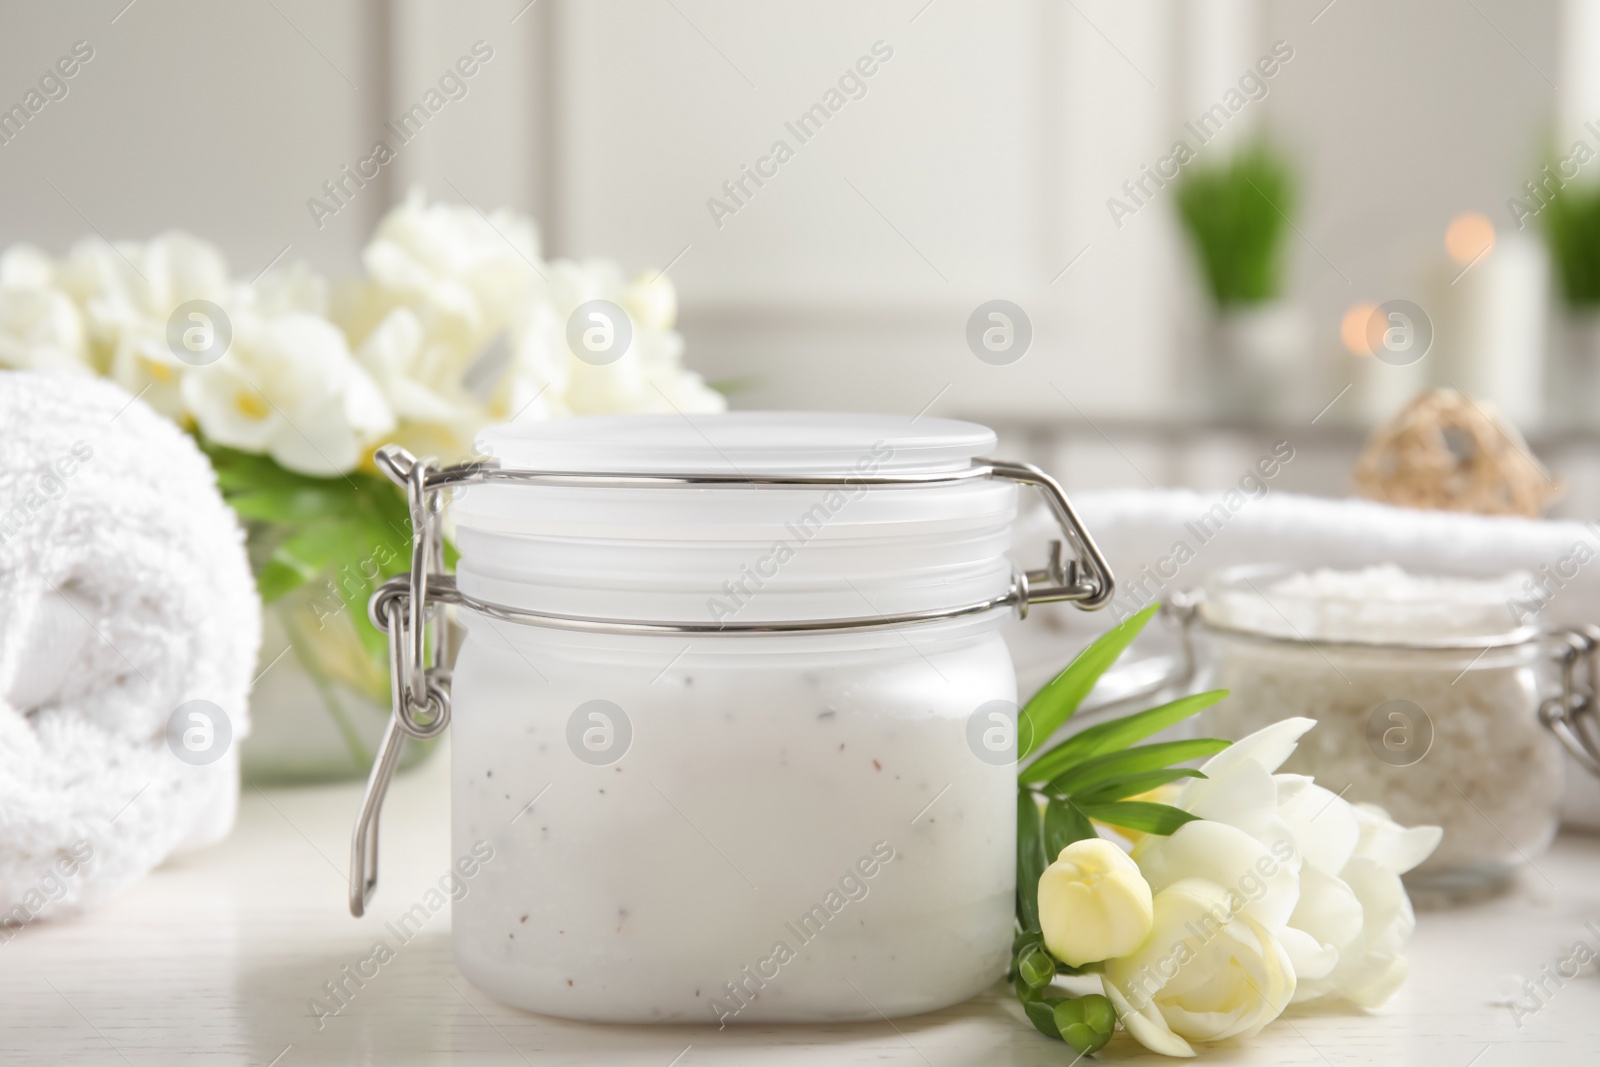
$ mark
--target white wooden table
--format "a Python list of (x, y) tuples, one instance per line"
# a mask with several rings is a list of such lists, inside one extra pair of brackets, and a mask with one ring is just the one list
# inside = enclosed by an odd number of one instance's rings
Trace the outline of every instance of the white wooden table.
[[(226, 844), (171, 862), (101, 909), (71, 922), (31, 925), (0, 947), (0, 1064), (252, 1065), (368, 1064), (603, 1064), (684, 1067), (711, 1064), (903, 1064), (929, 1067), (1070, 1064), (1072, 1052), (1028, 1028), (1004, 987), (948, 1011), (907, 1020), (835, 1026), (605, 1027), (539, 1017), (499, 1006), (467, 984), (451, 961), (448, 911), (439, 914), (320, 1028), (307, 1002), (346, 965), (367, 958), (380, 927), (422, 896), (448, 864), (446, 756), (397, 781), (385, 811), (381, 889), (367, 918), (352, 920), (344, 907), (349, 828), (360, 792), (356, 785), (260, 792), (246, 788), (238, 827)], [(1283, 1018), (1247, 1045), (1212, 1048), (1202, 1060), (1230, 1064), (1413, 1064), (1434, 1067), (1593, 1064), (1600, 1060), (1600, 973), (1592, 962), (1564, 986), (1545, 978), (1549, 999), (1519, 1025), (1506, 1001), (1524, 976), (1537, 982), (1546, 964), (1554, 970), (1580, 939), (1600, 953), (1600, 838), (1567, 835), (1524, 876), (1514, 893), (1473, 907), (1423, 914), (1411, 948), (1412, 978), (1395, 1000), (1376, 1013), (1318, 1012)], [(1101, 1062), (1161, 1062), (1120, 1033), (1100, 1056)]]

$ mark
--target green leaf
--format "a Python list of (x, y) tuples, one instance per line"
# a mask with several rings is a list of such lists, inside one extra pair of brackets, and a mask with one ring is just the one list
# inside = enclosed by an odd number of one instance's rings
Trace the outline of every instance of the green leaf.
[(1109, 631), (1079, 653), (1070, 664), (1029, 700), (1022, 712), (1019, 727), (1019, 761), (1024, 759), (1046, 741), (1068, 720), (1104, 673), (1138, 635), (1160, 606), (1153, 604)]
[(1204, 773), (1192, 768), (1172, 768), (1122, 776), (1106, 780), (1089, 791), (1072, 794), (1073, 802), (1081, 806), (1103, 804), (1137, 795), (1184, 778), (1205, 778)]
[(392, 575), (407, 570), (410, 563), (410, 534), (408, 529), (396, 530), (384, 523), (381, 516), (374, 512), (353, 514), (345, 525), (345, 538), (330, 562), (328, 576), (332, 589), (357, 621), (357, 634), (374, 657), (384, 654), (386, 639), (365, 621), (366, 603), (378, 585)]
[(275, 559), (269, 559), (260, 569), (256, 576), (258, 591), (263, 601), (271, 604), (309, 579), (297, 569)]
[(347, 476), (317, 477), (287, 470), (265, 455), (250, 453), (217, 445), (197, 436), (197, 442), (211, 462), (225, 496), (237, 491), (262, 490), (290, 490), (331, 485), (346, 485), (374, 478), (370, 475), (354, 474)]
[(1061, 1034), (1054, 1021), (1055, 1006), (1067, 998), (1060, 996), (1044, 997), (1024, 996), (1019, 990), (1018, 997), (1030, 1021), (1043, 1035), (1061, 1041)]
[(340, 520), (345, 518), (354, 494), (342, 481), (337, 487), (253, 489), (228, 496), (228, 504), (244, 518), (277, 523), (304, 523), (329, 519)]
[(1092, 727), (1072, 736), (1036, 760), (1022, 771), (1020, 777), (1025, 781), (1044, 781), (1053, 778), (1082, 761), (1126, 747), (1173, 725), (1217, 703), (1227, 695), (1227, 690), (1215, 690), (1181, 698), (1160, 706)]
[(1120, 801), (1089, 806), (1085, 805), (1082, 809), (1086, 815), (1106, 824), (1164, 836), (1170, 834), (1183, 825), (1199, 818), (1191, 813), (1169, 805), (1142, 801)]
[(307, 580), (313, 579), (322, 573), (347, 546), (350, 538), (350, 530), (346, 524), (335, 522), (322, 522), (307, 526), (280, 544), (273, 554), (273, 559), (299, 572)]
[(1053, 862), (1064, 848), (1076, 841), (1089, 839), (1098, 836), (1090, 821), (1072, 803), (1059, 799), (1051, 799), (1046, 806), (1043, 828), (1045, 854), (1047, 862)]
[[(1051, 789), (1068, 795), (1085, 792), (1112, 778), (1163, 768), (1193, 759), (1209, 756), (1225, 749), (1232, 743), (1221, 739), (1203, 738), (1140, 745), (1110, 752), (1078, 762), (1050, 780)], [(1033, 766), (1040, 766), (1047, 756)], [(1031, 777), (1032, 766), (1025, 777)]]
[(1039, 879), (1048, 863), (1045, 852), (1042, 823), (1036, 799), (1031, 791), (1019, 788), (1017, 815), (1017, 914), (1025, 930), (1039, 929), (1037, 896)]

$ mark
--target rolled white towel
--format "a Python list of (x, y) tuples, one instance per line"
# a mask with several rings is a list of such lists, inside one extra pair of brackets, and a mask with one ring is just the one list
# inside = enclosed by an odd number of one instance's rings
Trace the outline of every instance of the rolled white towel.
[[(147, 872), (175, 851), (215, 842), (229, 832), (238, 805), (238, 741), (249, 731), (246, 701), (259, 642), (259, 606), (238, 521), (222, 501), (210, 465), (186, 433), (110, 382), (85, 377), (0, 372), (0, 678), (0, 941), (22, 924), (93, 904)], [(204, 763), (204, 728), (192, 733), (186, 761), (167, 741), (169, 720), (181, 704), (208, 700), (227, 716), (212, 735), (232, 734), (220, 756)]]

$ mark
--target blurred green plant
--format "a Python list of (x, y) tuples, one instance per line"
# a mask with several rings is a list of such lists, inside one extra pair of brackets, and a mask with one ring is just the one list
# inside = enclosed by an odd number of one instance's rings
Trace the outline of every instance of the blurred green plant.
[(1178, 181), (1176, 193), (1179, 217), (1194, 246), (1214, 303), (1221, 309), (1275, 300), (1284, 290), (1284, 248), (1289, 219), (1296, 207), (1296, 182), (1288, 162), (1264, 140), (1256, 140), (1222, 163), (1190, 164)]
[(1540, 212), (1550, 248), (1552, 260), (1565, 302), (1570, 309), (1576, 311), (1600, 311), (1600, 183), (1586, 182), (1581, 184), (1569, 183), (1557, 189)]

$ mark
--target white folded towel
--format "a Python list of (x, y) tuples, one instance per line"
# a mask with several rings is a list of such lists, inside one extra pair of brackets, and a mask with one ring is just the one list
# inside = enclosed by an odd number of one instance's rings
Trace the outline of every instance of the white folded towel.
[[(248, 731), (246, 702), (259, 640), (259, 606), (238, 521), (222, 501), (209, 462), (177, 426), (114, 385), (99, 379), (0, 371), (0, 838), (0, 942), (25, 923), (91, 905), (147, 872), (177, 850), (215, 842), (230, 831), (238, 803), (238, 742)], [(190, 700), (207, 700), (224, 711), (232, 738), (222, 756), (207, 764), (180, 760), (166, 738), (173, 711)]]
[[(1273, 492), (1254, 498), (1239, 490), (1207, 494), (1183, 490), (1126, 490), (1075, 495), (1072, 502), (1114, 570), (1119, 591), (1108, 611), (1121, 618), (1175, 591), (1199, 585), (1209, 572), (1243, 564), (1272, 563), (1352, 569), (1389, 562), (1416, 573), (1450, 573), (1489, 577), (1523, 570), (1545, 590), (1529, 589), (1549, 626), (1600, 621), (1600, 525), (1418, 510), (1353, 499), (1328, 499)], [(1054, 533), (1049, 517), (1035, 513), (1026, 522), (1023, 540), (1036, 544)]]

